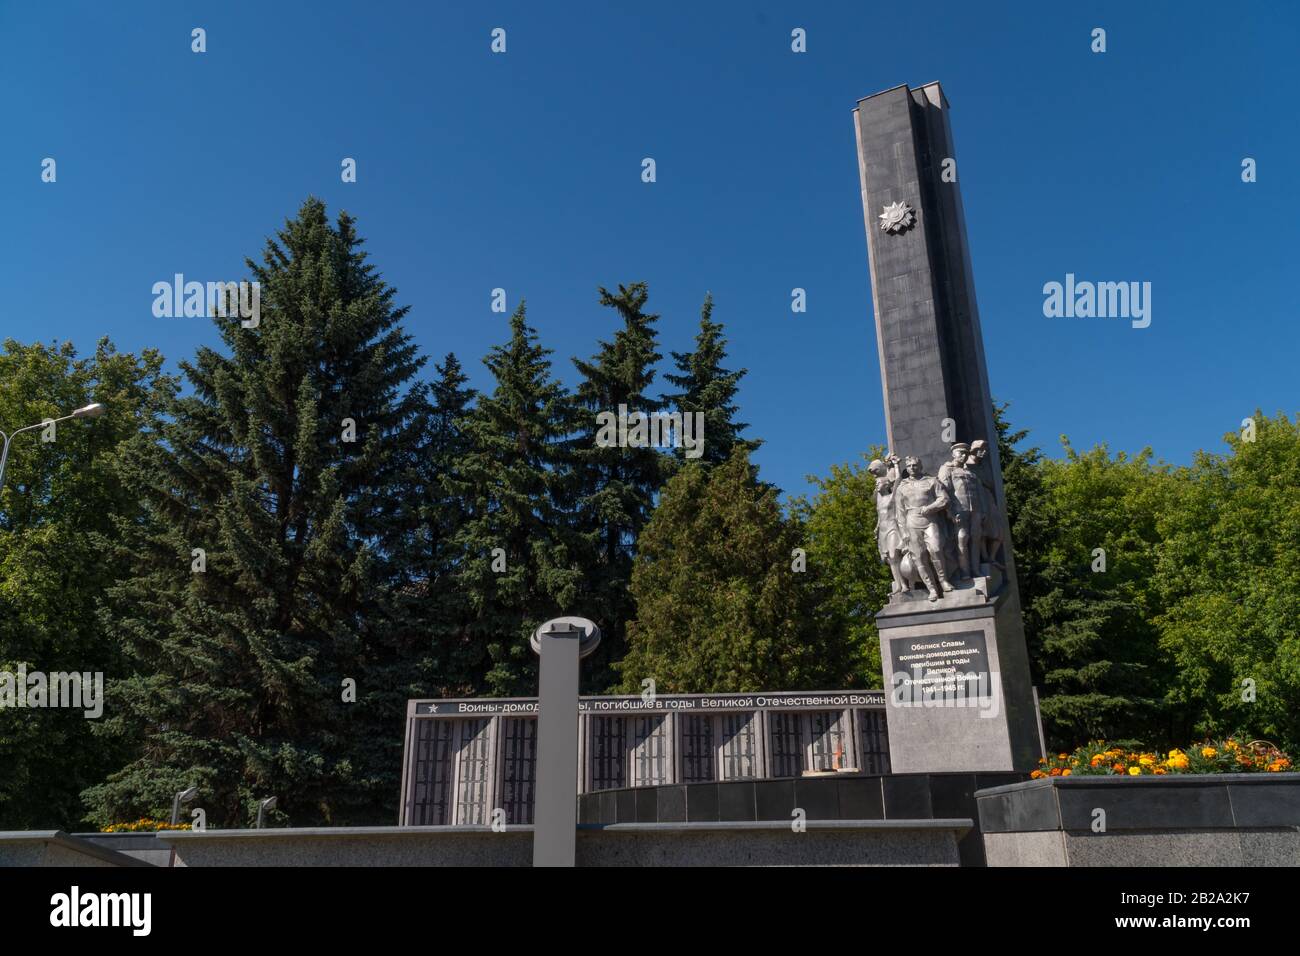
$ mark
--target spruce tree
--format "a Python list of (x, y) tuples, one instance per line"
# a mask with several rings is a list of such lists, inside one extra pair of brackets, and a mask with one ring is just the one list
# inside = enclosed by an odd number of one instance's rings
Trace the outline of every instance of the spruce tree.
[[(705, 426), (702, 460), (709, 465), (728, 460), (737, 444), (752, 452), (761, 445), (761, 441), (742, 439), (741, 434), (749, 425), (734, 420), (739, 409), (735, 401), (740, 379), (747, 373), (746, 369), (731, 371), (723, 367), (727, 344), (722, 323), (712, 321), (713, 301), (711, 294), (707, 294), (701, 310), (700, 329), (696, 337), (694, 350), (687, 353), (672, 352), (679, 374), (666, 374), (666, 379), (678, 389), (677, 393), (664, 395), (664, 402), (671, 409), (685, 414), (702, 413)], [(679, 460), (685, 460), (685, 448), (677, 448), (674, 453)]]
[(141, 523), (121, 522), (117, 559), (133, 570), (133, 579), (109, 591), (108, 618), (135, 667), (134, 675), (111, 683), (104, 733), (130, 737), (138, 757), (85, 795), (98, 823), (167, 812), (174, 791), (196, 784), (210, 824), (241, 825), (253, 819), (258, 797), (278, 796), (278, 815), (299, 825), (387, 822), (396, 804), (400, 724), (392, 724), (391, 689), (382, 685), (391, 665), (393, 637), (385, 600), (403, 527), (409, 525), (400, 493), (422, 425), (422, 399), (410, 384), (422, 362), (400, 322), (406, 312), (367, 259), (352, 218), (345, 213), (331, 226), (323, 203), (311, 197), (248, 267), (260, 286), (261, 322), (246, 329), (238, 317), (213, 317), (226, 351), (204, 347), (182, 368), (191, 392), (176, 402), (160, 442), (143, 449), (127, 466), (148, 513)]
[(616, 678), (608, 666), (624, 653), (626, 623), (634, 612), (628, 591), (637, 539), (653, 511), (655, 498), (667, 475), (668, 457), (656, 447), (624, 447), (600, 442), (599, 414), (629, 415), (629, 433), (637, 415), (650, 416), (663, 410), (664, 402), (650, 395), (659, 354), (655, 326), (660, 316), (645, 311), (649, 292), (645, 283), (633, 283), (613, 293), (602, 287), (599, 291), (601, 304), (614, 309), (623, 323), (610, 340), (601, 340), (597, 354), (590, 361), (572, 360), (582, 377), (576, 390), (577, 430), (570, 447), (575, 469), (577, 522), (580, 533), (595, 546), (587, 561), (587, 612), (603, 629), (602, 645), (583, 668), (589, 686), (601, 690)]
[(474, 668), (479, 653), (466, 642), (463, 626), (469, 607), (456, 575), (463, 558), (460, 535), (470, 512), (457, 489), (470, 445), (464, 422), (475, 395), (457, 357), (450, 353), (435, 367), (436, 377), (421, 394), (427, 403), (423, 419), (426, 427), (411, 459), (405, 499), (416, 505), (402, 510), (411, 523), (402, 536), (400, 553), (393, 555), (397, 579), (389, 594), (401, 639), (393, 682), (395, 689), (405, 688), (407, 697), (469, 696), (480, 691)]
[(535, 695), (537, 662), (527, 641), (536, 627), (552, 616), (575, 612), (584, 580), (582, 557), (586, 547), (574, 530), (568, 504), (572, 499), (572, 475), (563, 441), (572, 427), (569, 395), (551, 373), (550, 351), (539, 344), (536, 331), (526, 323), (526, 307), (522, 301), (510, 320), (511, 337), (507, 343), (494, 347), (484, 361), (496, 384), (462, 420), (468, 447), (453, 486), (470, 512), (456, 539), (462, 557), (455, 576), (469, 606), (462, 638), (478, 686), (495, 695)]
[(659, 692), (731, 692), (842, 687), (861, 679), (866, 657), (837, 615), (826, 610), (827, 591), (813, 565), (804, 566), (794, 555), (806, 537), (797, 522), (785, 519), (774, 488), (756, 479), (745, 449), (738, 446), (727, 461), (711, 468), (689, 461), (666, 485), (652, 519), (641, 535), (632, 582), (638, 615), (628, 628), (628, 653), (617, 666), (625, 692), (640, 692), (643, 679), (653, 679)]

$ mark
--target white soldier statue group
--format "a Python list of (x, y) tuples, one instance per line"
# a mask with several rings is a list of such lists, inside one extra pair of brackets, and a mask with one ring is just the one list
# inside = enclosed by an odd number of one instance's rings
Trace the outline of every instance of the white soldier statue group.
[(954, 443), (950, 460), (940, 467), (937, 477), (924, 475), (922, 462), (912, 455), (900, 461), (896, 456), (873, 460), (867, 470), (876, 477), (877, 537), (882, 561), (889, 566), (893, 580), (891, 594), (901, 596), (922, 585), (933, 602), (954, 588), (953, 582), (969, 581), (981, 573), (981, 566), (1004, 567), (1000, 560), (1003, 522), (992, 483), (983, 477), (981, 466), (987, 453), (987, 442)]

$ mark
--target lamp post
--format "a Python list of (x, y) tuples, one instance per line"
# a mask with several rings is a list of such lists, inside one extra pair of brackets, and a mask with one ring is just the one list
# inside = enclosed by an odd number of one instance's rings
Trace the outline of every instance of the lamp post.
[(256, 825), (257, 830), (262, 828), (263, 820), (265, 811), (275, 809), (279, 798), (273, 796), (262, 800), (259, 804)]
[(98, 418), (106, 411), (106, 407), (101, 403), (93, 403), (76, 410), (72, 413), (57, 419), (48, 420), (18, 429), (9, 435), (0, 430), (0, 438), (3, 438), (3, 445), (0, 449), (0, 491), (3, 487), (6, 464), (12, 439), (23, 432), (45, 427), (51, 424), (76, 419)]
[(174, 826), (179, 823), (180, 806), (193, 800), (198, 792), (198, 786), (193, 786), (175, 794), (170, 824)]
[[(189, 803), (199, 792), (197, 785), (175, 793), (170, 823), (174, 827), (178, 824), (181, 805)], [(169, 855), (168, 867), (174, 867), (175, 855), (175, 850), (173, 846)]]
[(577, 753), (579, 662), (593, 652), (600, 643), (601, 632), (595, 623), (585, 618), (568, 616), (551, 620), (540, 626), (531, 639), (531, 646), (539, 656), (539, 683), (533, 857), (533, 866), (574, 867), (576, 847), (578, 757)]

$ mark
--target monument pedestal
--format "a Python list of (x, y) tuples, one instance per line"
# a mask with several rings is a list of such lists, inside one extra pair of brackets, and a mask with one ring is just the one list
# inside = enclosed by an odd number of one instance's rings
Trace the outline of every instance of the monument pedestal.
[(938, 602), (911, 599), (889, 605), (876, 616), (886, 683), (888, 736), (893, 773), (964, 771), (1029, 771), (1040, 757), (1037, 727), (1018, 599), (1005, 592), (988, 602), (972, 603), (973, 586), (951, 592)]

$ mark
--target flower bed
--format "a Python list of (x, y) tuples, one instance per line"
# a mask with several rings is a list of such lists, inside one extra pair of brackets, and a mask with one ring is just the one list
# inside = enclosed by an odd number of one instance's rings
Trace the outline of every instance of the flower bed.
[(1039, 760), (1040, 767), (1031, 773), (1032, 778), (1072, 776), (1199, 774), (1262, 772), (1283, 772), (1293, 768), (1289, 756), (1272, 744), (1261, 740), (1243, 743), (1231, 737), (1220, 740), (1207, 741), (1184, 750), (1174, 749), (1162, 758), (1158, 753), (1128, 750), (1099, 741), (1082, 746), (1070, 754), (1062, 753), (1053, 758)]
[(187, 831), (191, 829), (191, 823), (172, 824), (149, 818), (142, 818), (134, 822), (116, 823), (103, 828), (100, 832), (109, 833), (137, 833), (163, 831)]

